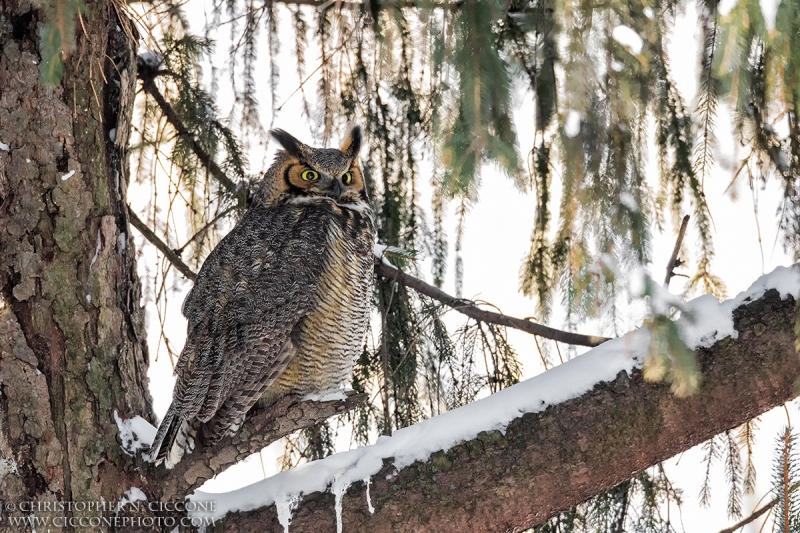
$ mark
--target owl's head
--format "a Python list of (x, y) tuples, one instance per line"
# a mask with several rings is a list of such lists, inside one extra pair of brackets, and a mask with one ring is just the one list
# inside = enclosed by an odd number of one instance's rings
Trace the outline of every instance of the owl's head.
[(362, 142), (362, 131), (360, 126), (355, 126), (348, 133), (339, 149), (331, 149), (310, 147), (283, 130), (277, 129), (270, 132), (284, 150), (277, 152), (275, 161), (267, 173), (265, 186), (272, 190), (265, 190), (268, 201), (279, 201), (301, 196), (313, 197), (317, 196), (330, 197), (340, 204), (354, 204), (367, 201), (363, 175), (357, 158)]

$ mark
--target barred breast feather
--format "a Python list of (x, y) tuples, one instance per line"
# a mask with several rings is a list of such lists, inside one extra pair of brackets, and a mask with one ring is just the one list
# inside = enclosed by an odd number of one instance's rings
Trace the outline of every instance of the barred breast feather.
[(302, 322), (297, 332), (298, 352), (285, 370), (263, 396), (263, 404), (270, 404), (283, 395), (335, 390), (346, 384), (351, 374), (356, 354), (360, 351), (367, 325), (373, 273), (374, 226), (371, 209), (358, 210), (339, 206), (331, 201), (320, 200), (320, 205), (311, 209), (321, 210), (320, 217), (327, 220), (325, 236), (327, 243), (324, 265), (315, 293), (315, 307)]

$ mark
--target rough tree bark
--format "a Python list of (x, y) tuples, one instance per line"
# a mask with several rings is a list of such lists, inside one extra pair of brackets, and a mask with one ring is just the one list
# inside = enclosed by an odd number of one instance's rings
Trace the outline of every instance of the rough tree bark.
[[(635, 473), (677, 454), (793, 398), (800, 373), (800, 360), (795, 352), (794, 299), (781, 300), (776, 290), (770, 290), (761, 298), (738, 308), (733, 316), (739, 339), (728, 338), (697, 352), (704, 380), (700, 393), (687, 399), (676, 398), (665, 385), (646, 382), (638, 371), (631, 377), (622, 371), (612, 383), (602, 383), (583, 396), (514, 420), (504, 433), (486, 431), (473, 440), (433, 454), (427, 462), (418, 462), (396, 473), (390, 460), (371, 478), (370, 497), (375, 513), (369, 514), (363, 482), (351, 486), (342, 499), (343, 532), (403, 531), (474, 532), (521, 531), (632, 477)], [(315, 493), (304, 496), (291, 521), (291, 533), (323, 533), (337, 531), (333, 494)], [(247, 512), (230, 514), (215, 530), (244, 533), (253, 531), (282, 532), (274, 505)]]
[[(0, 11), (0, 141), (5, 145), (0, 152), (0, 319), (0, 454), (3, 462), (0, 499), (11, 503), (70, 501), (116, 502), (137, 477), (119, 445), (113, 411), (124, 417), (136, 413), (154, 422), (147, 385), (147, 352), (134, 250), (126, 216), (127, 163), (125, 153), (135, 85), (135, 49), (126, 20), (119, 20), (111, 2), (86, 1), (75, 52), (65, 59), (64, 74), (58, 87), (45, 86), (39, 81), (39, 25), (44, 22), (44, 12), (25, 0), (1, 0)], [(0, 529), (24, 531), (3, 519)], [(53, 514), (70, 518), (72, 510)]]

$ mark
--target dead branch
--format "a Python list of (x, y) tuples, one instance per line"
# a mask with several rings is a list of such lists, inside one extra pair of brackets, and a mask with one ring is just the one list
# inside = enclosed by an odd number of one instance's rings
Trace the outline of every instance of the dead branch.
[[(534, 335), (564, 343), (585, 346), (595, 346), (610, 339), (605, 337), (585, 335), (556, 329), (530, 321), (479, 308), (475, 303), (469, 300), (455, 298), (420, 279), (407, 274), (381, 261), (376, 261), (376, 270), (378, 275), (402, 284), (438, 301), (467, 316), (476, 320), (520, 330)], [(143, 222), (136, 215), (132, 210), (128, 209), (132, 223), (148, 241), (155, 245), (176, 268), (188, 278), (194, 281), (198, 275), (188, 266), (184, 263), (178, 254), (165, 243)]]
[(192, 281), (196, 281), (197, 275), (189, 266), (184, 263), (178, 254), (165, 243), (142, 221), (138, 217), (133, 210), (129, 206), (128, 213), (131, 224), (152, 244), (160, 251), (164, 254), (167, 259), (185, 276)]
[(530, 321), (479, 308), (475, 303), (469, 300), (456, 298), (446, 293), (442, 290), (381, 261), (376, 261), (375, 266), (378, 275), (390, 280), (396, 281), (444, 304), (458, 312), (476, 320), (512, 328), (545, 338), (569, 344), (594, 347), (610, 339), (606, 337), (586, 335), (560, 330)]
[(674, 269), (682, 265), (684, 263), (678, 257), (683, 240), (687, 229), (690, 217), (687, 213), (683, 218), (672, 254), (667, 264), (664, 285), (667, 289), (672, 278), (675, 274)]

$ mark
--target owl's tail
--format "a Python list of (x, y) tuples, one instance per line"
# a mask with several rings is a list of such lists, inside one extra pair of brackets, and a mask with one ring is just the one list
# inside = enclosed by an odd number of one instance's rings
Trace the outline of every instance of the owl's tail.
[(158, 465), (163, 462), (168, 470), (173, 468), (181, 459), (186, 452), (190, 453), (195, 448), (197, 428), (192, 422), (179, 416), (173, 405), (171, 405), (159, 427), (150, 451), (150, 460)]

